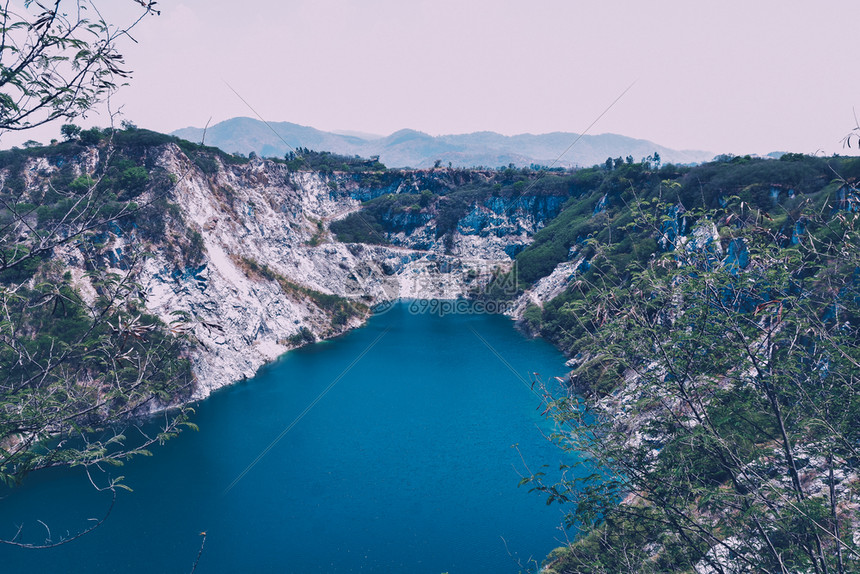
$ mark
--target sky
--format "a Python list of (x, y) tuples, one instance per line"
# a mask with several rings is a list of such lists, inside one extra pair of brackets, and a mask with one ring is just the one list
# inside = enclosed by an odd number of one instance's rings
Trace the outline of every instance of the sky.
[[(490, 130), (505, 134), (564, 132), (615, 133), (648, 140), (672, 148), (740, 154), (779, 151), (849, 154), (840, 141), (856, 124), (854, 109), (860, 114), (860, 67), (856, 47), (860, 2), (850, 0), (638, 1), (576, 0), (259, 0), (247, 3), (219, 0), (159, 0), (161, 15), (145, 18), (121, 47), (134, 77), (112, 99), (111, 104), (137, 125), (163, 132), (257, 114), (269, 121), (287, 121), (331, 131), (346, 130), (385, 135), (407, 127), (436, 135)], [(134, 18), (134, 0), (93, 0), (118, 25)], [(108, 125), (106, 112), (80, 124)], [(15, 134), (3, 134), (0, 147), (12, 146)], [(42, 139), (58, 136), (59, 124), (51, 127)]]

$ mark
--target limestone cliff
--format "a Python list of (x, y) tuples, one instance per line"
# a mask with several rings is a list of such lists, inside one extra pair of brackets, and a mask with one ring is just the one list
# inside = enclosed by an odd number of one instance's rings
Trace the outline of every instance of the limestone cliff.
[[(457, 186), (457, 174), (446, 170), (402, 171), (368, 175), (340, 172), (292, 171), (282, 162), (254, 158), (249, 161), (232, 161), (219, 154), (188, 154), (175, 142), (146, 147), (141, 160), (150, 172), (150, 184), (135, 201), (148, 207), (148, 221), (112, 224), (95, 242), (102, 271), (122, 274), (131, 270), (144, 292), (148, 311), (191, 335), (193, 368), (197, 379), (194, 398), (203, 398), (215, 389), (253, 375), (260, 366), (292, 348), (313, 340), (331, 337), (362, 324), (376, 306), (401, 298), (458, 298), (488, 281), (494, 272), (511, 268), (512, 257), (561, 205), (561, 198), (522, 197), (510, 205), (492, 198), (467, 207), (446, 240), (437, 233), (435, 213), (393, 216), (379, 245), (337, 242), (328, 225), (360, 210), (363, 201), (386, 194), (413, 193), (422, 188), (445, 189)], [(72, 158), (32, 159), (26, 172), (36, 188), (60, 171), (60, 164), (71, 162), (75, 176), (97, 177), (101, 153), (94, 147)], [(92, 240), (67, 244), (53, 252), (71, 271), (84, 297), (95, 297), (86, 274), (93, 268)], [(134, 253), (149, 252), (137, 265)], [(158, 226), (158, 233), (146, 233), (146, 227)]]

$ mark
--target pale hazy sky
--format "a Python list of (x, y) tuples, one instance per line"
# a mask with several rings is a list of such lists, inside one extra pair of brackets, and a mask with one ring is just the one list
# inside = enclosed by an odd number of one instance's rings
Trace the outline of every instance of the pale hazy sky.
[[(669, 147), (737, 153), (798, 152), (852, 153), (839, 142), (855, 124), (853, 108), (860, 110), (860, 59), (857, 48), (860, 2), (853, 0), (802, 2), (793, 0), (695, 1), (432, 0), (262, 0), (243, 2), (212, 0), (160, 0), (161, 16), (146, 19), (132, 34), (139, 43), (124, 45), (127, 64), (136, 74), (112, 102), (123, 103), (125, 116), (140, 126), (165, 132), (253, 114), (225, 84), (229, 83), (267, 120), (292, 122), (327, 130), (352, 130), (386, 135), (407, 126), (436, 135), (488, 130), (509, 134), (559, 131), (582, 132), (634, 81), (634, 86), (588, 133), (617, 133), (650, 140)], [(95, 0), (101, 4), (134, 6), (132, 0)], [(106, 125), (104, 116), (91, 118), (95, 124)], [(3, 148), (15, 142), (4, 136)]]

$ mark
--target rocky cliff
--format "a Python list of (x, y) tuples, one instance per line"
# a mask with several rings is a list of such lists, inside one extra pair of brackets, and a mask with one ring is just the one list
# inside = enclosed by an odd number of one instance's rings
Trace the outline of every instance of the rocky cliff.
[[(144, 291), (147, 309), (167, 324), (177, 324), (193, 338), (191, 357), (197, 380), (193, 398), (203, 398), (216, 388), (254, 375), (259, 367), (293, 347), (318, 339), (333, 337), (364, 322), (374, 307), (400, 298), (449, 299), (465, 296), (488, 281), (493, 273), (510, 269), (512, 258), (560, 207), (561, 198), (524, 196), (509, 204), (493, 198), (467, 205), (456, 224), (444, 238), (438, 234), (435, 211), (390, 215), (376, 245), (338, 242), (329, 230), (329, 225), (359, 211), (363, 201), (381, 196), (413, 193), (428, 188), (443, 192), (457, 186), (457, 173), (446, 170), (363, 174), (336, 172), (291, 171), (285, 163), (267, 160), (233, 161), (220, 154), (187, 154), (176, 142), (147, 147), (140, 160), (150, 173), (149, 186), (135, 201), (148, 206), (147, 219), (131, 225), (120, 221), (99, 235), (97, 244), (103, 271), (121, 274), (131, 270)], [(91, 147), (73, 157), (29, 160), (27, 186), (39, 187), (59, 172), (62, 163), (76, 177), (96, 177), (100, 168), (99, 149)], [(81, 292), (96, 297), (88, 279), (91, 241), (71, 243), (53, 251), (71, 270)], [(133, 254), (142, 251), (151, 253), (135, 267)], [(146, 227), (157, 226), (160, 233), (146, 233)]]

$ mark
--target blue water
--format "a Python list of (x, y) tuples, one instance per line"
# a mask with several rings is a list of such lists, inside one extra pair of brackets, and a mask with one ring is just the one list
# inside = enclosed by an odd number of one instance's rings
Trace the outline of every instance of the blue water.
[[(186, 432), (156, 450), (152, 458), (140, 457), (109, 474), (122, 474), (134, 493), (122, 492), (108, 521), (89, 535), (53, 550), (25, 550), (0, 545), (2, 572), (190, 572), (206, 530), (206, 542), (197, 570), (200, 574), (238, 572), (305, 572), (512, 573), (532, 567), (563, 540), (560, 506), (547, 507), (540, 496), (517, 486), (526, 462), (533, 471), (545, 463), (556, 469), (565, 456), (542, 436), (552, 430), (540, 416), (540, 401), (527, 383), (534, 370), (544, 379), (565, 374), (564, 357), (544, 341), (525, 339), (504, 316), (411, 314), (402, 303), (341, 338), (292, 351), (248, 381), (221, 390), (197, 406), (198, 432)], [(107, 508), (111, 496), (95, 492), (81, 469), (54, 469), (32, 475), (0, 501), (0, 536), (11, 538), (21, 524), (24, 541), (43, 543), (48, 525), (53, 540), (76, 531)], [(252, 463), (333, 382), (331, 389), (252, 467)]]

